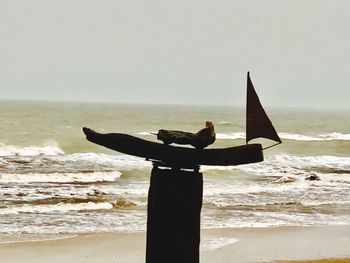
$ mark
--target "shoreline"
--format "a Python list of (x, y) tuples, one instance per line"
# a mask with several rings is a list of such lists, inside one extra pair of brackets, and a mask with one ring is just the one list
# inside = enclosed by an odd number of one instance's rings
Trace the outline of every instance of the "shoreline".
[(348, 263), (350, 262), (350, 258), (342, 258), (338, 259), (334, 258), (330, 258), (330, 259), (310, 260), (290, 261), (275, 261), (270, 263)]
[[(202, 263), (216, 262), (225, 263), (265, 262), (286, 263), (296, 262), (300, 263), (337, 262), (341, 263), (350, 262), (350, 225), (344, 226), (295, 227), (253, 228), (219, 229), (205, 229), (201, 231), (201, 252), (200, 257)], [(69, 262), (80, 263), (85, 262), (98, 263), (102, 262), (135, 263), (145, 262), (146, 232), (137, 233), (113, 233), (91, 234), (81, 234), (70, 237), (66, 235), (61, 239), (4, 243), (0, 243), (0, 262), (26, 263), (37, 262)], [(304, 261), (306, 260), (318, 260), (316, 261)]]

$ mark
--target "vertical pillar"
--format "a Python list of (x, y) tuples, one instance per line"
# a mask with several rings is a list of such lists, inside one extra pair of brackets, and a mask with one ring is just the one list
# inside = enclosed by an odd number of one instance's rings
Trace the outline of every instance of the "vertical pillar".
[(200, 215), (202, 204), (203, 182), (202, 174), (196, 168), (192, 171), (185, 171), (178, 169), (161, 169), (154, 165), (151, 176), (151, 180), (148, 197), (147, 235), (146, 258), (146, 263), (199, 263), (200, 227)]

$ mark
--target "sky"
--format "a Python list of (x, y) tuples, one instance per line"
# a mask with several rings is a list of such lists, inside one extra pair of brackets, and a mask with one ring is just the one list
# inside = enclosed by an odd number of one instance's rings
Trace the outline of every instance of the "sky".
[(253, 0), (178, 0), (174, 1), (162, 0), (95, 1), (89, 0), (32, 0), (0, 0), (0, 99), (50, 100), (124, 103), (219, 105), (245, 105), (246, 75), (248, 70), (262, 103), (270, 107), (325, 108), (350, 109), (350, 1), (330, 0), (295, 0), (289, 1)]

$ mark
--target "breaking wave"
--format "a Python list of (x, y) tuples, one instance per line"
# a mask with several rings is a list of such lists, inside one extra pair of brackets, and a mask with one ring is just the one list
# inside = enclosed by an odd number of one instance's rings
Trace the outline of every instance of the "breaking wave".
[(84, 183), (99, 182), (103, 182), (114, 181), (120, 177), (121, 173), (117, 171), (110, 172), (100, 172), (78, 173), (45, 173), (47, 174), (37, 173), (16, 174), (4, 173), (0, 174), (0, 183), (34, 183), (32, 182), (41, 183), (45, 182), (48, 183), (72, 183), (79, 182)]
[(0, 156), (30, 156), (45, 155), (50, 156), (55, 155), (59, 155), (64, 154), (63, 150), (59, 148), (56, 142), (51, 142), (41, 145), (25, 146), (11, 145), (1, 144), (0, 142)]
[(244, 132), (235, 132), (237, 133), (224, 134), (220, 133), (216, 134), (216, 139), (223, 140), (230, 140), (241, 139), (245, 139), (246, 137)]
[(93, 210), (101, 210), (112, 209), (114, 205), (108, 202), (98, 203), (93, 202), (89, 202), (87, 203), (70, 204), (64, 203), (60, 203), (52, 205), (37, 205), (31, 206), (33, 205), (13, 206), (14, 207), (4, 208), (0, 209), (0, 214), (8, 214), (29, 213), (37, 213), (66, 212), (72, 211)]
[[(341, 189), (350, 189), (350, 157), (328, 156), (307, 156), (305, 157), (283, 154), (264, 158), (264, 162), (237, 166), (202, 166), (201, 169), (206, 175), (208, 185), (214, 184), (206, 190), (209, 194), (232, 193), (256, 193), (289, 191), (291, 189), (304, 189), (310, 187), (310, 181), (306, 180), (309, 176), (316, 176), (320, 179), (317, 184), (326, 187), (335, 187)], [(224, 184), (218, 184), (217, 180), (228, 180), (232, 179), (239, 180), (245, 180), (245, 178), (249, 178), (255, 182), (241, 187), (229, 188)]]
[(32, 179), (36, 182), (70, 182), (79, 181), (83, 182), (102, 181), (110, 181), (119, 176), (118, 172), (114, 173), (112, 171), (128, 171), (134, 169), (143, 169), (151, 167), (150, 163), (141, 158), (119, 154), (114, 155), (101, 153), (76, 153), (72, 154), (67, 154), (48, 156), (0, 156), (0, 182), (8, 180), (12, 181), (8, 178), (14, 178), (13, 180), (19, 181), (28, 182)]
[(70, 162), (79, 163), (81, 162), (86, 163), (101, 164), (115, 167), (130, 168), (141, 168), (150, 167), (149, 163), (144, 160), (143, 158), (120, 154), (113, 155), (100, 153), (75, 153), (73, 154), (53, 157), (56, 161), (61, 162)]
[(217, 123), (220, 125), (230, 125), (231, 123), (230, 122), (222, 121)]
[[(323, 141), (342, 140), (350, 140), (350, 134), (344, 134), (335, 132), (316, 135), (311, 135), (295, 134), (283, 132), (279, 133), (280, 138), (287, 140), (302, 141)], [(238, 139), (245, 139), (245, 136), (246, 137), (244, 132), (238, 132), (234, 133), (224, 134), (218, 133), (216, 136), (217, 139), (229, 139), (233, 140)]]
[(323, 141), (342, 140), (350, 140), (350, 134), (337, 133), (337, 132), (321, 134), (312, 136), (310, 135), (295, 134), (285, 133), (281, 132), (283, 133), (279, 133), (279, 136), (283, 139), (301, 141)]
[(350, 157), (326, 156), (308, 156), (304, 157), (287, 155), (276, 155), (265, 159), (264, 163), (251, 164), (239, 166), (236, 168), (249, 173), (268, 176), (268, 175), (273, 176), (297, 176), (306, 175), (311, 173), (322, 174), (350, 174)]

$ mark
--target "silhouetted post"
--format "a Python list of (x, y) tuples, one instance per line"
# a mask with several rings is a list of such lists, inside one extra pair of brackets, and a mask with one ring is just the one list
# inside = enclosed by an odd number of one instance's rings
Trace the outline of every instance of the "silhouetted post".
[(146, 259), (146, 263), (199, 263), (200, 229), (200, 214), (202, 205), (203, 183), (202, 173), (199, 173), (199, 167), (192, 168), (192, 171), (185, 171), (179, 168), (159, 168), (163, 165), (159, 163), (153, 163), (148, 199), (147, 238)]

